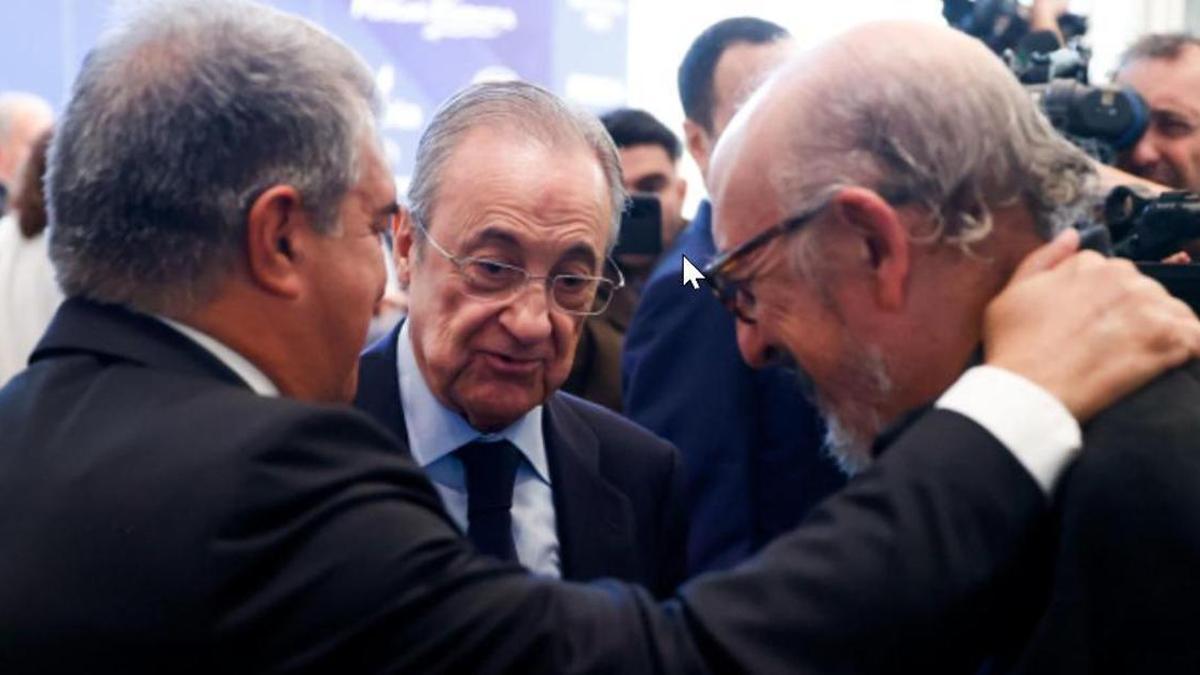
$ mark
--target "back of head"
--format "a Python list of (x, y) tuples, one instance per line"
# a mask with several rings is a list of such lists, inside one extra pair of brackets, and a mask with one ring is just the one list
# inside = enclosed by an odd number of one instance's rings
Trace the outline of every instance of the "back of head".
[(243, 247), (246, 211), (259, 193), (275, 183), (295, 186), (320, 230), (333, 230), (339, 201), (353, 183), (359, 143), (372, 124), (374, 86), (370, 72), (352, 50), (305, 20), (244, 0), (181, 0), (155, 3), (138, 10), (105, 35), (86, 58), (51, 148), (46, 187), (53, 226), (49, 248), (65, 293), (151, 312), (171, 314), (189, 311), (209, 299)]
[(442, 104), (420, 137), (416, 154), (414, 171), (407, 195), (408, 207), (419, 223), (430, 224), (439, 197), (439, 187), (443, 171), (463, 139), (472, 131), (482, 126), (509, 131), (523, 143), (539, 144), (561, 150), (581, 145), (593, 154), (603, 171), (610, 191), (613, 218), (610, 245), (614, 244), (626, 196), (623, 188), (619, 158), (612, 140), (595, 116), (583, 110), (574, 108), (544, 88), (527, 82), (510, 81), (479, 83), (462, 89)]
[(709, 27), (696, 38), (688, 49), (678, 71), (678, 87), (683, 109), (686, 117), (702, 127), (710, 134), (714, 132), (714, 76), (718, 62), (726, 49), (736, 44), (768, 44), (791, 36), (786, 29), (769, 21), (752, 17), (739, 17), (723, 20)]
[(11, 205), (17, 216), (17, 222), (23, 236), (27, 239), (32, 239), (42, 234), (48, 222), (45, 202), (44, 175), (46, 170), (48, 149), (53, 133), (47, 130), (34, 143), (19, 176)]
[(895, 204), (919, 204), (932, 214), (932, 230), (913, 235), (963, 246), (982, 239), (991, 231), (993, 209), (1020, 204), (1028, 208), (1041, 235), (1046, 236), (1073, 223), (1085, 205), (1086, 183), (1094, 171), (1085, 155), (1057, 134), (1007, 68), (980, 43), (951, 29), (923, 24), (889, 23), (860, 27), (796, 61), (777, 75), (770, 88), (788, 88), (792, 95), (776, 98), (774, 111), (789, 124), (782, 169), (773, 176), (775, 190), (795, 213), (815, 206), (842, 186), (868, 186)]
[(682, 147), (678, 138), (661, 122), (649, 113), (639, 109), (621, 108), (603, 114), (599, 119), (619, 149), (641, 145), (656, 145), (661, 147), (674, 162), (682, 156)]

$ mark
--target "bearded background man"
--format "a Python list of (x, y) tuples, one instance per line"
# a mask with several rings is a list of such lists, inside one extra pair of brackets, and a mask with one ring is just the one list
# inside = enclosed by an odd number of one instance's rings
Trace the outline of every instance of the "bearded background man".
[[(760, 91), (723, 137), (713, 166), (717, 243), (725, 252), (713, 265), (717, 285), (738, 318), (738, 343), (747, 361), (760, 366), (786, 353), (807, 376), (847, 463), (865, 468), (888, 451), (896, 430), (935, 400), (951, 409), (967, 400), (952, 382), (979, 359), (980, 326), (997, 317), (984, 309), (1030, 251), (1077, 220), (1093, 173), (1089, 160), (1055, 133), (1002, 63), (975, 40), (941, 27), (880, 23), (854, 30), (790, 64)], [(1198, 672), (1200, 647), (1189, 634), (1200, 618), (1200, 490), (1200, 367), (1193, 361), (1101, 413), (1084, 431), (1085, 455), (1060, 487), (1056, 504), (1060, 535), (1052, 557), (1049, 544), (1030, 545), (1028, 564), (1012, 568), (1000, 586), (1008, 589), (991, 650), (1023, 672)], [(1006, 406), (1006, 376), (997, 378), (990, 396)], [(1054, 559), (1053, 595), (1047, 608), (1042, 585)], [(884, 649), (863, 657), (862, 666), (871, 670), (886, 653)], [(1118, 364), (1126, 357), (1120, 348), (1095, 357)], [(1021, 656), (1019, 652), (1036, 614), (1044, 614)], [(966, 378), (996, 375), (986, 368), (969, 371)], [(1066, 308), (1080, 299), (1064, 294), (1057, 301)], [(1100, 264), (1094, 256), (1084, 255), (1080, 266)], [(949, 424), (941, 432), (951, 439), (957, 432)], [(1060, 350), (1076, 349), (1065, 335)]]

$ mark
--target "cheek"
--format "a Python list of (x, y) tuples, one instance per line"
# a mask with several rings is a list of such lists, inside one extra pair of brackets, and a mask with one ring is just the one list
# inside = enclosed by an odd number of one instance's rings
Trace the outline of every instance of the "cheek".
[(570, 372), (583, 328), (583, 320), (574, 318), (556, 313), (551, 318), (554, 328), (552, 337), (554, 341), (555, 355), (546, 372), (547, 385), (549, 389), (557, 389), (566, 379)]
[(466, 366), (470, 358), (470, 346), (484, 328), (495, 311), (472, 300), (453, 290), (448, 279), (434, 280), (415, 275), (409, 289), (409, 314), (415, 345), (419, 345), (429, 370), (430, 384), (437, 391), (439, 384), (443, 387), (456, 378)]

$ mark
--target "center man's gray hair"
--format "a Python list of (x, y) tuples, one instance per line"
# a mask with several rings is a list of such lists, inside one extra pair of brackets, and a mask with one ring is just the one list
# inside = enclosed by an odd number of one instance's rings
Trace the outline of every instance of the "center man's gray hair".
[(788, 149), (792, 169), (775, 177), (775, 188), (794, 213), (813, 208), (841, 187), (857, 185), (872, 188), (895, 203), (908, 202), (924, 207), (932, 215), (930, 230), (911, 233), (918, 240), (967, 246), (988, 236), (993, 226), (992, 210), (1023, 203), (1032, 213), (1039, 234), (1045, 238), (1074, 223), (1090, 204), (1090, 183), (1095, 171), (1090, 160), (1055, 131), (1024, 90), (998, 59), (984, 53), (972, 58), (948, 59), (936, 52), (886, 50), (865, 46), (853, 48), (835, 75), (814, 74), (814, 87), (801, 114), (804, 122)]
[(575, 108), (542, 87), (523, 81), (477, 83), (456, 93), (439, 108), (419, 140), (414, 172), (407, 194), (408, 207), (418, 221), (428, 226), (439, 197), (438, 191), (443, 171), (459, 142), (471, 131), (479, 127), (490, 126), (519, 132), (526, 142), (548, 144), (552, 147), (568, 147), (573, 143), (583, 143), (594, 155), (602, 168), (610, 193), (612, 216), (609, 249), (615, 244), (626, 199), (618, 152), (611, 138), (597, 117), (583, 110)]
[(372, 129), (378, 108), (372, 75), (361, 59), (337, 39), (303, 19), (245, 0), (184, 0), (144, 4), (107, 34), (86, 58), (53, 142), (47, 176), (51, 222), (50, 251), (64, 292), (156, 313), (185, 312), (208, 300), (244, 248), (245, 218), (254, 198), (271, 185), (286, 184), (296, 187), (319, 232), (335, 231), (339, 204), (356, 180), (360, 142)]

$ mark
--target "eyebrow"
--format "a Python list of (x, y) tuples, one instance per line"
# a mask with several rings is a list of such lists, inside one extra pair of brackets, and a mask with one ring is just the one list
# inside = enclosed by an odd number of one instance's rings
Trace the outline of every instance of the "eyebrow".
[[(494, 243), (509, 246), (518, 249), (522, 248), (521, 243), (513, 234), (503, 229), (495, 227), (486, 227), (464, 244), (464, 249), (471, 249), (483, 244)], [(556, 263), (568, 260), (579, 260), (586, 263), (590, 266), (594, 266), (598, 259), (596, 251), (588, 244), (580, 242), (573, 245), (560, 255)]]

